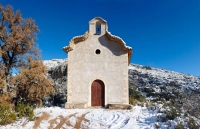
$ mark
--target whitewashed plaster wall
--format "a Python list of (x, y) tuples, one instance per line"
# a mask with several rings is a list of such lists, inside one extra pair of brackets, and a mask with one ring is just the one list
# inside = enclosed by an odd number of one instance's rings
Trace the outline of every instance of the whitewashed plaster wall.
[[(72, 51), (68, 52), (68, 90), (67, 103), (85, 103), (86, 107), (91, 107), (91, 86), (93, 81), (97, 79), (102, 80), (105, 86), (105, 105), (112, 103), (128, 104), (128, 53), (124, 51), (122, 45), (114, 41), (110, 41), (105, 34), (107, 28), (107, 24), (100, 21), (102, 23), (101, 30), (102, 33), (99, 35), (95, 35), (95, 24), (97, 20), (89, 22), (89, 37), (84, 41), (78, 43), (74, 46)], [(96, 54), (95, 52), (98, 48), (101, 52), (100, 54)]]

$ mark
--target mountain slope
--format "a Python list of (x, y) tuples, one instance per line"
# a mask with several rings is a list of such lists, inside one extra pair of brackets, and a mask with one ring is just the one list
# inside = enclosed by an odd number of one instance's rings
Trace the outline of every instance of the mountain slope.
[[(164, 69), (153, 68), (146, 66), (138, 65), (134, 64), (130, 64), (128, 69), (129, 75), (129, 92), (133, 91), (137, 91), (139, 92), (149, 100), (156, 102), (161, 100), (170, 101), (180, 108), (182, 108), (192, 115), (196, 117), (200, 118), (200, 77), (195, 76), (187, 74), (164, 70)], [(49, 79), (50, 78), (52, 78), (55, 82), (55, 86), (57, 90), (57, 94), (63, 94), (63, 96), (66, 96), (67, 92), (67, 59), (56, 59), (52, 60), (44, 61), (44, 64), (47, 66)]]

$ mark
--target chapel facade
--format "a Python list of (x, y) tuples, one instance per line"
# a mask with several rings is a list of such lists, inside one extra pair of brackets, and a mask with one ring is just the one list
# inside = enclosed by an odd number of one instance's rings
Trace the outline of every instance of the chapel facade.
[(67, 99), (66, 108), (84, 108), (96, 106), (107, 107), (111, 104), (118, 104), (125, 105), (129, 104), (128, 77), (128, 66), (131, 58), (132, 52), (132, 48), (128, 47), (122, 39), (118, 37), (111, 34), (108, 30), (108, 26), (107, 22), (103, 19), (99, 17), (94, 17), (89, 23), (89, 29), (84, 35), (78, 36), (73, 37), (69, 43), (69, 46), (64, 47), (63, 50), (68, 53), (68, 70), (67, 95)]

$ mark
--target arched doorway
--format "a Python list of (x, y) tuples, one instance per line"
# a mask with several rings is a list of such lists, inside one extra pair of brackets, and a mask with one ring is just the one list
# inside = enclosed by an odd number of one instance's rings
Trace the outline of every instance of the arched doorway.
[(105, 103), (104, 99), (105, 101), (105, 87), (103, 81), (99, 80), (94, 80), (96, 81), (93, 81), (91, 88), (91, 106), (104, 106), (104, 101)]

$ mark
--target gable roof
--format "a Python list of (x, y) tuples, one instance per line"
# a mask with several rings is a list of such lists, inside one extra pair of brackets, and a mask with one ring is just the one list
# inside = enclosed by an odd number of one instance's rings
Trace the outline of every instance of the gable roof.
[(93, 18), (93, 19), (89, 21), (89, 23), (95, 20), (98, 20), (102, 22), (103, 23), (107, 23), (107, 21), (100, 17), (97, 17)]
[[(132, 55), (132, 48), (128, 46), (126, 46), (126, 44), (120, 37), (113, 35), (109, 32), (106, 29), (106, 34), (105, 34), (109, 40), (119, 43), (122, 47), (124, 51), (128, 53), (128, 60), (130, 64), (130, 60)], [(76, 44), (80, 42), (84, 41), (89, 37), (89, 33), (87, 30), (84, 35), (76, 36), (71, 39), (69, 43), (69, 46), (67, 46), (63, 47), (63, 50), (68, 53), (69, 52), (73, 50), (73, 48), (75, 45)], [(97, 17), (93, 18), (93, 19), (89, 21), (89, 23), (96, 19), (100, 20), (101, 22), (108, 23), (105, 20), (100, 17)]]

